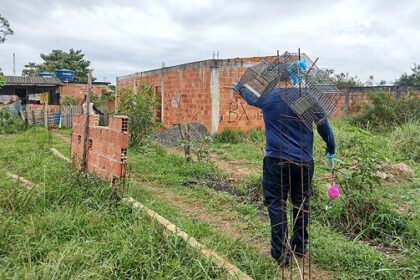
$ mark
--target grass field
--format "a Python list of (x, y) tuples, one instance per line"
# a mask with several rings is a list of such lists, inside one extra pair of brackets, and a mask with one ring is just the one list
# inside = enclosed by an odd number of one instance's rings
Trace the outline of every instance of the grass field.
[(155, 222), (150, 220), (140, 211), (132, 211), (130, 207), (121, 204), (119, 198), (109, 190), (108, 184), (90, 175), (80, 173), (54, 158), (48, 148), (48, 133), (43, 129), (32, 129), (22, 134), (10, 136), (0, 136), (0, 165), (4, 172), (8, 170), (32, 180), (36, 185), (31, 191), (1, 175), (0, 202), (0, 279), (191, 279), (226, 278), (225, 273), (186, 246), (184, 242), (177, 237), (165, 235), (161, 227)]

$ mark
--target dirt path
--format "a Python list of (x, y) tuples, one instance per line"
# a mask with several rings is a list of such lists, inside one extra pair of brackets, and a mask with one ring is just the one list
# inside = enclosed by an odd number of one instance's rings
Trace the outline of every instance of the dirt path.
[(69, 135), (62, 134), (59, 130), (55, 129), (53, 129), (50, 131), (54, 136), (58, 136), (56, 137), (60, 139), (66, 144), (70, 144), (71, 140), (71, 136)]
[[(249, 229), (249, 225), (238, 216), (234, 210), (221, 212), (209, 212), (202, 204), (197, 201), (193, 201), (190, 199), (185, 199), (170, 188), (166, 187), (157, 187), (150, 183), (144, 182), (135, 178), (131, 178), (135, 183), (140, 185), (155, 195), (173, 205), (180, 210), (183, 216), (194, 221), (207, 223), (210, 227), (228, 237), (242, 242), (252, 247), (262, 255), (270, 259), (270, 249), (269, 240), (263, 240), (260, 238), (253, 236), (253, 233)], [(327, 279), (334, 279), (331, 273), (320, 268), (311, 261), (311, 279), (318, 279), (322, 280)], [(305, 271), (309, 271), (307, 258), (306, 260)], [(299, 272), (297, 270), (293, 272), (293, 275), (299, 276)], [(290, 272), (287, 268), (284, 278)], [(296, 268), (296, 264), (292, 266)], [(308, 275), (306, 275), (307, 280)]]

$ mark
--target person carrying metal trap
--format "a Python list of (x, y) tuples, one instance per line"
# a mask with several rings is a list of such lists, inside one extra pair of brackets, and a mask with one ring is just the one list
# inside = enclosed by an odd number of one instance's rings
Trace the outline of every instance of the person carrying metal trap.
[[(268, 208), (271, 226), (271, 255), (280, 265), (288, 266), (292, 254), (300, 258), (307, 255), (309, 214), (309, 203), (311, 191), (311, 182), (314, 171), (313, 152), (313, 136), (312, 125), (315, 124), (318, 132), (326, 144), (325, 154), (329, 160), (333, 160), (336, 146), (332, 129), (323, 111), (319, 109), (319, 102), (312, 100), (309, 87), (301, 86), (305, 79), (306, 61), (300, 60), (290, 63), (280, 62), (275, 63), (264, 63), (247, 69), (243, 77), (232, 87), (249, 105), (262, 109), (265, 126), (266, 145), (263, 163), (263, 192), (265, 203)], [(286, 202), (290, 195), (293, 211), (293, 231), (289, 240), (288, 236), (287, 211)]]

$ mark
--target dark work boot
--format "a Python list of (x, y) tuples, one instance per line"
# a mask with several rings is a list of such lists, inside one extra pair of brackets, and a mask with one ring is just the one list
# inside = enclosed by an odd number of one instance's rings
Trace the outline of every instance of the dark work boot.
[(282, 266), (283, 267), (288, 267), (290, 262), (290, 254), (288, 253), (284, 253), (279, 256), (279, 255), (274, 253), (272, 249), (271, 251), (271, 255), (278, 265)]
[(302, 247), (295, 246), (292, 252), (294, 255), (295, 256), (299, 258), (304, 258), (307, 254), (308, 253), (306, 248), (302, 248)]

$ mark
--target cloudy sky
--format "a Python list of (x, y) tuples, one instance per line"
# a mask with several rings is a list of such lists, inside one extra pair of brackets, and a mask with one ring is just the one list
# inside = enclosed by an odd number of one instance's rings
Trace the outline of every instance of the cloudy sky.
[(220, 58), (244, 57), (275, 54), (276, 50), (285, 51), (295, 51), (299, 47), (313, 59), (319, 56), (319, 66), (332, 68), (339, 72), (346, 72), (359, 77), (363, 83), (372, 74), (376, 80), (394, 81), (401, 73), (410, 71), (410, 66), (420, 62), (420, 0), (393, 1), (387, 0), (344, 0), (291, 1), (275, 0), (135, 0), (103, 1), (83, 0), (0, 0), (0, 14), (8, 19), (16, 34), (0, 45), (0, 65), (7, 76), (12, 74), (12, 52), (16, 53), (16, 71), (18, 75), (27, 62), (41, 62), (39, 53), (48, 53), (53, 49), (81, 49), (92, 63), (94, 74), (98, 81), (106, 80), (115, 83), (115, 77), (136, 72), (160, 67), (162, 62), (167, 66), (211, 58), (214, 50), (220, 51)]

